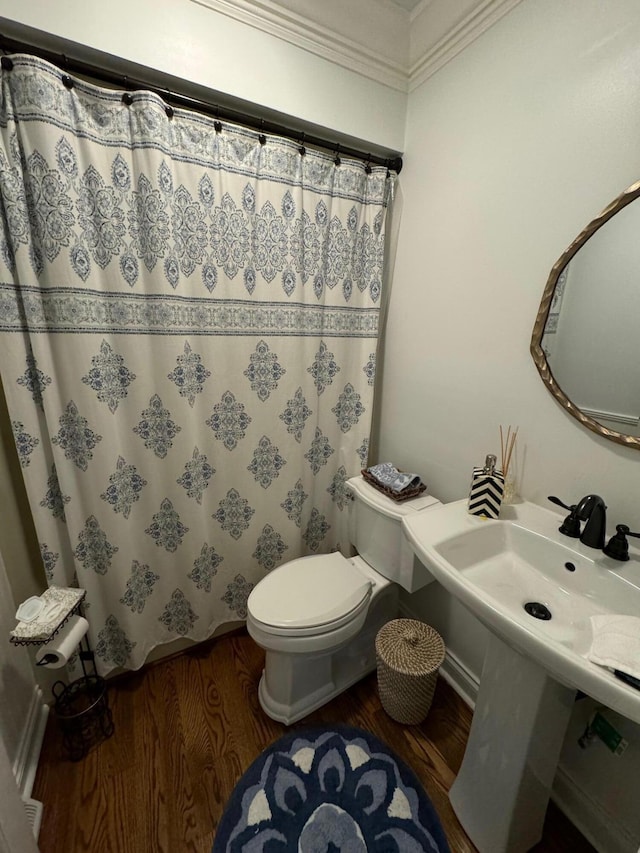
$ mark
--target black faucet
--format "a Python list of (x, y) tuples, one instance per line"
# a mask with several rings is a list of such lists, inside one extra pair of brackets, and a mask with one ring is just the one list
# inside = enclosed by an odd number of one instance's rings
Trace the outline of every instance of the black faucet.
[[(570, 514), (564, 521), (559, 530), (563, 534), (573, 538), (579, 538), (582, 543), (590, 547), (600, 549), (604, 549), (606, 526), (606, 506), (600, 496), (591, 494), (584, 497), (578, 504), (568, 505), (555, 496), (547, 497), (551, 502), (564, 508), (570, 510)], [(581, 532), (581, 521), (586, 521), (584, 528)]]
[(580, 541), (589, 547), (603, 550), (605, 543), (606, 521), (606, 506), (603, 499), (599, 495), (591, 494), (582, 498), (576, 507), (575, 513), (581, 520), (586, 521), (584, 528), (580, 536)]
[(628, 536), (640, 538), (640, 533), (631, 532), (628, 526), (623, 524), (618, 524), (616, 527), (616, 533), (609, 541), (603, 550), (605, 555), (614, 559), (621, 561), (629, 561), (629, 544), (626, 537)]

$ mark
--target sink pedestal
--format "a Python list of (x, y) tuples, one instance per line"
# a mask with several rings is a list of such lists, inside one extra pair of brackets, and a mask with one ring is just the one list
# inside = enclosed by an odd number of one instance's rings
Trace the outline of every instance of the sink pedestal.
[(451, 804), (463, 827), (480, 853), (526, 853), (541, 839), (545, 813), (566, 729), (575, 699), (575, 690), (564, 686), (551, 678), (544, 669), (491, 634), (484, 663), (470, 734), (461, 768), (449, 794)]

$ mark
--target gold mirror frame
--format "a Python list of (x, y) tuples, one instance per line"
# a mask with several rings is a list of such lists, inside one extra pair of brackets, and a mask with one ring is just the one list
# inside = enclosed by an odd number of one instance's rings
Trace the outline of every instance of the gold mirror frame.
[(532, 334), (530, 351), (543, 382), (554, 397), (573, 417), (590, 430), (604, 437), (623, 445), (640, 449), (640, 437), (627, 435), (607, 428), (583, 412), (568, 397), (555, 380), (542, 348), (542, 341), (549, 311), (560, 275), (568, 263), (593, 235), (600, 228), (621, 210), (640, 196), (640, 181), (631, 186), (622, 193), (595, 218), (586, 227), (561, 256), (553, 267), (546, 284)]

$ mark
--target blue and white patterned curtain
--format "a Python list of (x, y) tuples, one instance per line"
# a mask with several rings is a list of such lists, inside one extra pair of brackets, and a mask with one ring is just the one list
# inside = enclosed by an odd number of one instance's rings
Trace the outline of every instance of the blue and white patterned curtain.
[(383, 169), (344, 159), (338, 167), (329, 156), (309, 150), (303, 157), (294, 143), (226, 125), (217, 133), (212, 120), (182, 110), (169, 117), (159, 96), (139, 91), (126, 106), (121, 93), (62, 78), (60, 70), (38, 59), (20, 54), (3, 73), (0, 124), (0, 369), (47, 577), (51, 584), (86, 588), (91, 637), (103, 675), (116, 667), (138, 668), (154, 647), (182, 636), (202, 641), (219, 626), (245, 617), (247, 595), (256, 582), (283, 561), (337, 547), (345, 483), (367, 462), (383, 264), (385, 217), (394, 179)]

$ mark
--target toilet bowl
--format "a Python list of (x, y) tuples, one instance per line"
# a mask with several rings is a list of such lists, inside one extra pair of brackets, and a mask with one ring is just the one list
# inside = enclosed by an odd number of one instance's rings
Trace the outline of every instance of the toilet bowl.
[(399, 504), (386, 497), (358, 476), (346, 482), (352, 499), (348, 506), (348, 540), (357, 552), (357, 556), (346, 556), (338, 552), (295, 559), (275, 569), (255, 586), (248, 599), (247, 629), (254, 641), (266, 651), (265, 664), (258, 691), (261, 707), (271, 718), (288, 725), (307, 715), (345, 690), (375, 668), (375, 637), (380, 628), (397, 615), (399, 585), (412, 592), (433, 580), (428, 570), (415, 559), (401, 531), (401, 518), (409, 513), (426, 511), (440, 502), (427, 495)]
[(269, 576), (269, 583), (260, 582), (252, 599), (250, 614), (252, 636), (259, 645), (275, 650), (301, 653), (319, 652), (336, 647), (349, 640), (361, 629), (366, 617), (376, 580), (366, 574), (366, 563), (359, 558), (346, 558), (339, 552), (324, 555), (303, 557), (286, 563)]

